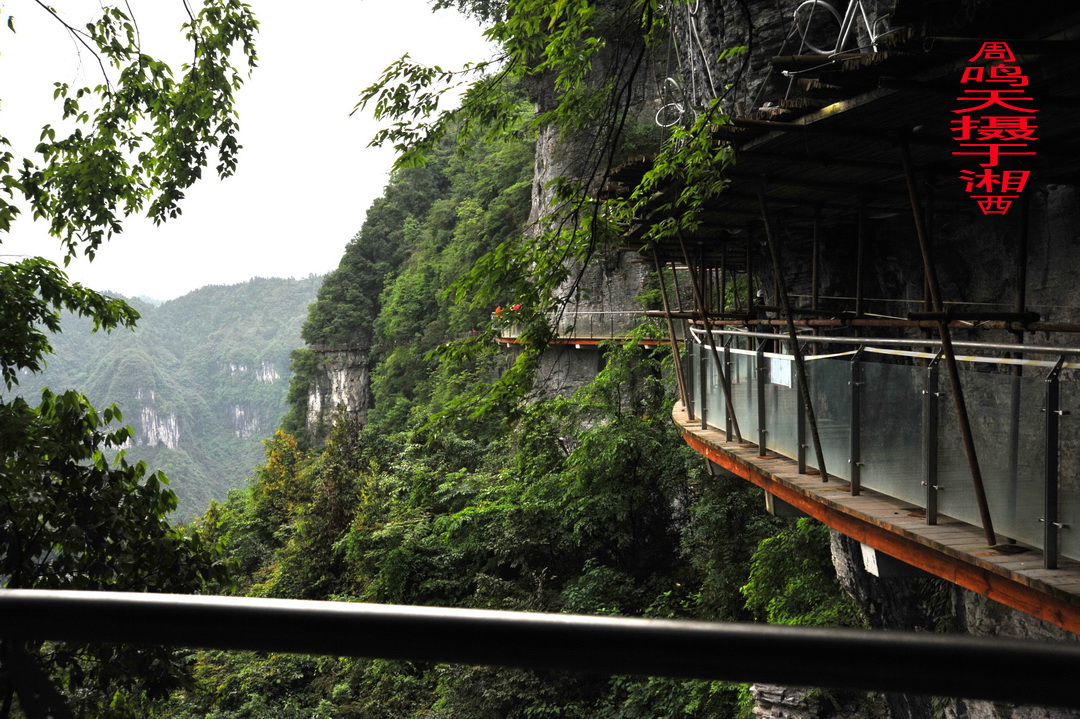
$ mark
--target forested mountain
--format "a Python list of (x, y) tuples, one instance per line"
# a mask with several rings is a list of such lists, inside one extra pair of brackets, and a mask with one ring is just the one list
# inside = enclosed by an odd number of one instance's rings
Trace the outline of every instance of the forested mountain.
[(302, 280), (258, 278), (235, 286), (209, 286), (156, 306), (137, 300), (127, 300), (142, 316), (135, 330), (92, 333), (92, 320), (67, 313), (62, 318), (63, 332), (53, 336), (54, 353), (42, 374), (22, 373), (17, 392), (33, 403), (44, 386), (55, 392), (78, 387), (97, 407), (116, 403), (134, 432), (127, 451), (129, 458), (165, 472), (179, 498), (177, 518), (185, 521), (202, 512), (212, 499), (223, 499), (230, 488), (239, 487), (263, 458), (262, 440), (272, 435), (282, 416), (290, 375), (289, 354), (301, 344), (300, 327), (323, 279), (311, 277)]

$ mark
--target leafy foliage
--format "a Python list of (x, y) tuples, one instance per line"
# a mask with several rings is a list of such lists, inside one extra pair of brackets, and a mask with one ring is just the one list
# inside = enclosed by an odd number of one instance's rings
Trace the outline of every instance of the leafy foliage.
[[(227, 581), (227, 567), (216, 549), (202, 541), (199, 534), (173, 528), (164, 517), (176, 507), (176, 497), (160, 473), (148, 473), (144, 463), (129, 464), (122, 455), (110, 465), (103, 451), (121, 447), (131, 437), (129, 428), (110, 428), (108, 423), (122, 419), (115, 405), (98, 414), (82, 395), (70, 390), (58, 396), (45, 389), (38, 407), (30, 407), (21, 397), (0, 405), (0, 553), (0, 575), (8, 588), (107, 589), (122, 591), (190, 592)], [(117, 692), (129, 691), (159, 693), (173, 685), (180, 668), (166, 650), (48, 644), (37, 648), (35, 661), (56, 677), (61, 677), (69, 696), (77, 696), (83, 712), (98, 713)]]
[[(124, 216), (145, 211), (157, 223), (177, 215), (185, 189), (200, 177), (214, 152), (220, 177), (233, 173), (239, 146), (232, 100), (242, 78), (229, 56), (237, 48), (249, 67), (253, 67), (256, 23), (248, 7), (237, 0), (208, 0), (182, 29), (194, 52), (192, 62), (175, 81), (169, 67), (143, 51), (133, 19), (117, 6), (103, 7), (99, 18), (80, 29), (71, 26), (50, 7), (40, 4), (68, 35), (95, 58), (103, 78), (97, 87), (54, 86), (63, 131), (49, 122), (43, 126), (34, 157), (17, 158), (0, 131), (0, 241), (23, 211), (45, 221), (71, 258), (82, 252), (92, 259), (99, 245), (121, 229)], [(4, 587), (117, 588), (144, 591), (196, 591), (225, 577), (219, 554), (197, 537), (171, 528), (164, 518), (177, 504), (162, 475), (120, 457), (110, 464), (103, 453), (120, 449), (130, 437), (129, 429), (109, 427), (121, 414), (114, 406), (98, 413), (82, 394), (44, 390), (37, 408), (18, 397), (0, 400), (0, 575)], [(139, 314), (127, 304), (71, 283), (55, 265), (39, 258), (0, 264), (0, 370), (8, 389), (43, 366), (63, 309), (91, 320), (94, 328), (132, 327)], [(127, 692), (159, 693), (174, 683), (182, 669), (167, 651), (50, 645), (4, 648), (5, 665), (0, 666), (0, 717), (16, 710), (15, 692), (27, 707), (39, 691), (22, 684), (7, 659), (19, 653), (21, 666), (42, 668), (58, 681), (83, 715), (128, 717)], [(9, 15), (6, 28), (14, 32), (15, 22)]]
[(747, 598), (747, 606), (771, 623), (829, 626), (861, 626), (862, 622), (853, 601), (843, 592), (833, 571), (829, 550), (828, 528), (824, 525), (803, 517), (793, 526), (773, 537), (764, 540), (754, 554), (749, 580), (740, 590)]
[[(582, 265), (619, 240), (621, 226), (643, 211), (647, 196), (681, 220), (659, 225), (649, 241), (692, 229), (705, 200), (723, 189), (728, 153), (713, 142), (711, 129), (724, 120), (714, 106), (693, 125), (674, 132), (639, 189), (620, 201), (597, 201), (593, 195), (635, 134), (631, 89), (646, 55), (661, 45), (665, 19), (658, 3), (512, 0), (501, 7), (485, 2), (458, 2), (494, 22), (489, 35), (504, 48), (503, 64), (467, 67), (474, 77), (399, 60), (361, 98), (391, 125), (377, 138), (402, 150), (397, 172), (310, 313), (304, 337), (323, 346), (361, 344), (371, 349), (374, 407), (363, 429), (339, 422), (328, 445), (297, 458), (295, 441), (283, 433), (267, 445), (268, 461), (247, 493), (235, 493), (204, 520), (246, 570), (241, 590), (254, 595), (539, 611), (736, 620), (755, 619), (759, 598), (775, 594), (765, 568), (771, 548), (793, 551), (792, 535), (814, 549), (804, 561), (785, 556), (792, 583), (820, 589), (819, 601), (836, 599), (813, 574), (823, 572), (819, 544), (764, 513), (758, 493), (741, 480), (707, 476), (671, 425), (665, 353), (644, 351), (638, 342), (603, 347), (604, 365), (594, 381), (571, 396), (529, 396), (533, 371), (551, 335), (548, 315), (564, 307)], [(745, 690), (727, 684), (357, 660), (307, 660), (287, 664), (300, 681), (282, 682), (283, 658), (201, 653), (196, 662), (198, 676), (210, 678), (182, 700), (174, 695), (168, 710), (194, 716), (257, 711), (239, 697), (252, 695), (291, 712), (354, 717), (672, 717), (735, 716), (745, 705)], [(582, 148), (584, 177), (537, 189), (527, 170), (525, 147), (554, 128)], [(515, 317), (523, 331), (516, 361), (490, 349), (498, 328), (491, 309), (516, 304)], [(545, 223), (521, 234), (527, 192), (550, 192), (554, 211)], [(461, 110), (438, 111), (444, 87), (467, 83)], [(521, 112), (520, 88), (539, 98), (536, 115)]]
[(49, 9), (76, 41), (94, 53), (102, 73), (102, 85), (75, 88), (57, 82), (53, 97), (62, 103), (62, 120), (73, 120), (75, 129), (58, 139), (56, 127), (46, 123), (36, 150), (41, 160), (24, 159), (18, 175), (2, 174), (0, 182), (28, 203), (35, 216), (49, 220), (51, 233), (63, 240), (70, 256), (82, 251), (92, 257), (99, 245), (120, 230), (121, 216), (144, 211), (157, 223), (178, 215), (185, 189), (199, 179), (213, 149), (217, 154), (216, 173), (223, 178), (234, 172), (239, 148), (232, 96), (242, 83), (241, 73), (230, 64), (230, 53), (238, 44), (249, 68), (256, 65), (253, 37), (258, 25), (247, 6), (237, 0), (210, 0), (181, 28), (194, 49), (193, 61), (177, 81), (169, 66), (142, 51), (133, 19), (119, 7), (105, 7), (100, 17), (82, 29), (73, 28)]
[(139, 317), (138, 312), (119, 300), (112, 299), (76, 284), (69, 284), (64, 274), (52, 263), (41, 258), (28, 258), (17, 263), (0, 265), (0, 335), (5, 339), (0, 345), (0, 372), (9, 391), (16, 383), (20, 371), (39, 372), (44, 368), (44, 357), (53, 350), (46, 332), (60, 332), (60, 311), (65, 310), (92, 319), (93, 330), (103, 329), (110, 330), (118, 326), (132, 327)]
[(446, 188), (446, 178), (438, 162), (431, 167), (396, 174), (386, 189), (385, 196), (374, 202), (360, 231), (348, 245), (338, 268), (327, 276), (302, 330), (303, 339), (310, 345), (324, 347), (371, 346), (371, 328), (379, 312), (379, 298), (388, 275), (395, 274), (406, 257), (405, 250), (414, 244), (418, 218), (427, 212), (431, 204)]
[[(463, 75), (401, 61), (361, 98), (392, 124), (378, 139), (403, 150), (399, 169), (313, 305), (303, 335), (313, 346), (362, 346), (372, 351), (375, 410), (363, 429), (341, 418), (324, 448), (309, 449), (285, 431), (265, 443), (267, 460), (248, 488), (209, 508), (202, 529), (243, 571), (235, 590), (249, 595), (640, 616), (746, 620), (765, 609), (781, 620), (824, 620), (795, 602), (803, 588), (813, 589), (817, 608), (833, 608), (813, 527), (786, 529), (763, 513), (757, 492), (739, 480), (704, 476), (699, 457), (684, 445), (671, 423), (666, 355), (633, 342), (603, 347), (604, 365), (594, 381), (571, 396), (527, 397), (531, 374), (552, 332), (547, 318), (567, 301), (581, 267), (618, 240), (621, 228), (658, 195), (679, 221), (659, 225), (651, 240), (692, 228), (703, 201), (723, 188), (727, 154), (712, 142), (711, 129), (723, 120), (714, 108), (692, 127), (674, 133), (638, 192), (619, 202), (597, 201), (593, 194), (627, 150), (623, 139), (634, 134), (631, 93), (646, 55), (661, 46), (665, 31), (663, 8), (650, 0), (619, 3), (473, 0), (459, 3), (494, 22), (490, 35), (505, 49), (501, 65), (480, 65), (459, 111), (439, 113), (440, 84), (460, 82)], [(729, 684), (359, 660), (198, 652), (189, 656), (199, 683), (162, 703), (142, 702), (143, 714), (160, 716), (521, 717), (735, 716), (745, 692)], [(551, 130), (584, 139), (580, 178), (537, 189), (528, 173), (531, 140)], [(511, 367), (491, 346), (493, 306), (521, 304), (522, 351)], [(550, 192), (555, 213), (533, 233), (518, 233), (531, 192)], [(522, 112), (521, 87), (539, 96), (537, 115)], [(291, 426), (298, 426), (303, 387), (294, 385)], [(311, 353), (296, 354), (297, 378), (311, 370)], [(769, 565), (778, 551), (786, 563), (775, 573)]]
[[(671, 46), (671, 5), (644, 0), (630, 2), (509, 0), (498, 11), (482, 1), (457, 3), (491, 22), (486, 35), (501, 48), (499, 58), (455, 71), (418, 65), (403, 56), (362, 94), (360, 104), (388, 123), (372, 144), (392, 144), (399, 152), (399, 167), (414, 167), (428, 160), (448, 137), (464, 146), (477, 139), (519, 133), (562, 144), (570, 171), (564, 176), (544, 179), (538, 208), (542, 217), (528, 232), (507, 238), (476, 260), (453, 286), (455, 302), (490, 308), (507, 296), (522, 307), (517, 317), (523, 350), (515, 364), (490, 383), (479, 385), (446, 406), (448, 413), (479, 415), (503, 411), (527, 391), (540, 353), (552, 336), (551, 319), (577, 298), (583, 270), (600, 252), (622, 246), (624, 230), (644, 217), (667, 218), (652, 223), (643, 238), (646, 247), (697, 228), (705, 202), (726, 186), (724, 172), (731, 161), (730, 149), (716, 140), (715, 128), (729, 120), (720, 112), (720, 98), (713, 98), (687, 126), (674, 126), (664, 138), (657, 134), (641, 88), (648, 86), (649, 67)], [(604, 191), (618, 164), (646, 154), (652, 166), (635, 188), (614, 198)], [(524, 118), (514, 111), (512, 87), (526, 88), (538, 111)], [(463, 87), (462, 101), (454, 110), (440, 109), (443, 94)], [(439, 357), (453, 359), (464, 350), (457, 347), (443, 350)], [(732, 48), (721, 59), (745, 52), (745, 48)]]
[[(746, 580), (750, 559), (759, 542), (776, 532), (777, 522), (763, 514), (758, 495), (745, 482), (702, 477), (700, 458), (682, 444), (667, 418), (671, 406), (661, 383), (662, 359), (631, 344), (609, 348), (608, 362), (595, 381), (571, 397), (555, 397), (525, 406), (509, 435), (492, 425), (467, 425), (413, 434), (339, 422), (324, 450), (300, 454), (294, 439), (282, 433), (267, 444), (267, 463), (247, 493), (236, 493), (205, 516), (204, 523), (246, 571), (241, 590), (259, 596), (668, 617), (748, 619), (743, 597), (718, 575), (726, 572), (736, 588)], [(363, 660), (288, 660), (297, 680), (284, 681), (284, 657), (199, 653), (197, 692), (171, 698), (166, 716), (202, 716), (216, 711), (256, 717), (258, 708), (243, 698), (258, 695), (262, 706), (292, 707), (299, 714), (366, 717), (445, 716), (732, 716), (739, 699), (736, 687), (718, 683), (622, 677), (613, 678)]]

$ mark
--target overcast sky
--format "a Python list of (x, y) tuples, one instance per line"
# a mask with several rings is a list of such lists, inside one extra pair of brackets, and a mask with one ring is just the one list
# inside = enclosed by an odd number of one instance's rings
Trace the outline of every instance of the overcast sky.
[[(210, 175), (189, 189), (181, 217), (157, 228), (143, 220), (127, 220), (124, 232), (102, 247), (93, 263), (73, 262), (67, 271), (73, 279), (99, 290), (168, 300), (208, 284), (235, 284), (253, 277), (300, 277), (335, 269), (346, 244), (361, 226), (367, 208), (386, 184), (393, 151), (365, 147), (379, 125), (366, 113), (349, 116), (362, 89), (372, 84), (386, 66), (406, 52), (416, 61), (455, 69), (465, 62), (486, 59), (490, 52), (476, 23), (448, 10), (432, 13), (426, 0), (365, 0), (297, 3), (284, 0), (248, 0), (261, 24), (257, 45), (260, 64), (238, 95), (241, 150), (237, 174), (223, 182)], [(12, 140), (18, 150), (31, 151), (42, 124), (59, 120), (58, 106), (50, 100), (54, 81), (98, 83), (90, 58), (80, 58), (66, 34), (34, 1), (14, 0), (3, 5), (4, 17), (14, 14), (15, 35), (0, 27), (0, 134)], [(181, 0), (130, 0), (148, 50), (154, 55), (154, 42), (166, 56), (184, 18)], [(59, 242), (47, 234), (44, 224), (22, 216), (0, 246), (0, 254), (33, 254), (60, 260)], [(85, 24), (97, 3), (80, 0), (52, 0), (72, 23)], [(164, 57), (178, 71), (185, 54)]]

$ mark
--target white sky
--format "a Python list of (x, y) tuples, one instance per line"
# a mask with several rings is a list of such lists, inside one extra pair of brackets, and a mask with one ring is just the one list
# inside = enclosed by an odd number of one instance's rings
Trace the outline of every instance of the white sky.
[[(335, 269), (346, 245), (360, 227), (369, 204), (383, 193), (393, 150), (365, 147), (379, 126), (367, 112), (349, 117), (361, 91), (375, 81), (387, 65), (408, 52), (414, 61), (456, 69), (465, 62), (486, 59), (490, 52), (476, 23), (446, 9), (433, 14), (426, 0), (371, 0), (292, 2), (285, 0), (248, 0), (261, 24), (256, 46), (260, 63), (238, 95), (241, 152), (237, 174), (220, 182), (211, 170), (187, 192), (182, 216), (159, 227), (139, 218), (128, 219), (123, 233), (101, 247), (93, 264), (78, 260), (66, 269), (72, 279), (99, 290), (168, 300), (208, 284), (235, 284), (253, 277), (299, 277)], [(0, 25), (0, 134), (9, 138), (17, 151), (31, 151), (43, 124), (60, 121), (59, 105), (50, 100), (54, 81), (99, 83), (100, 73), (85, 52), (81, 62), (64, 30), (31, 0), (10, 0), (4, 4), (2, 21), (14, 14), (15, 35)], [(130, 0), (142, 34), (144, 49), (170, 62), (176, 73), (189, 52), (167, 55), (185, 17), (180, 0)], [(23, 214), (0, 246), (0, 254), (42, 255), (60, 261), (60, 242), (49, 236), (45, 225)], [(83, 0), (51, 0), (72, 25), (86, 23), (100, 3)]]

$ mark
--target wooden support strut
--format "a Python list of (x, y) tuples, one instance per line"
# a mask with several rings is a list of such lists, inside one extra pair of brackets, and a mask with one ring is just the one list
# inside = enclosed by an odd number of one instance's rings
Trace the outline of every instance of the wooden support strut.
[[(941, 319), (937, 324), (951, 389), (954, 399), (960, 432), (971, 475), (973, 487), (986, 541), (991, 547), (997, 544), (974, 442), (948, 323)], [(943, 312), (943, 304), (935, 268), (932, 261), (915, 184), (913, 165), (907, 139), (901, 139), (899, 145), (918, 240), (924, 266), (925, 280), (929, 290), (934, 312)]]
[(704, 304), (700, 285), (696, 281), (695, 276), (683, 236), (680, 231), (677, 236), (684, 258), (687, 264), (697, 307), (701, 310), (700, 315), (718, 374), (725, 401), (726, 410), (733, 423), (733, 428), (738, 441), (742, 443), (743, 439), (732, 401), (727, 380), (727, 374), (715, 345), (712, 332), (712, 327)]
[(767, 211), (764, 188), (759, 189), (759, 197), (766, 238), (779, 291), (779, 298), (784, 316), (787, 320), (787, 329), (794, 360), (800, 396), (810, 428), (821, 478), (824, 483), (829, 479), (814, 410), (809, 391), (809, 384), (804, 361), (798, 342), (792, 316), (786, 285), (784, 280), (779, 256), (772, 233)]

